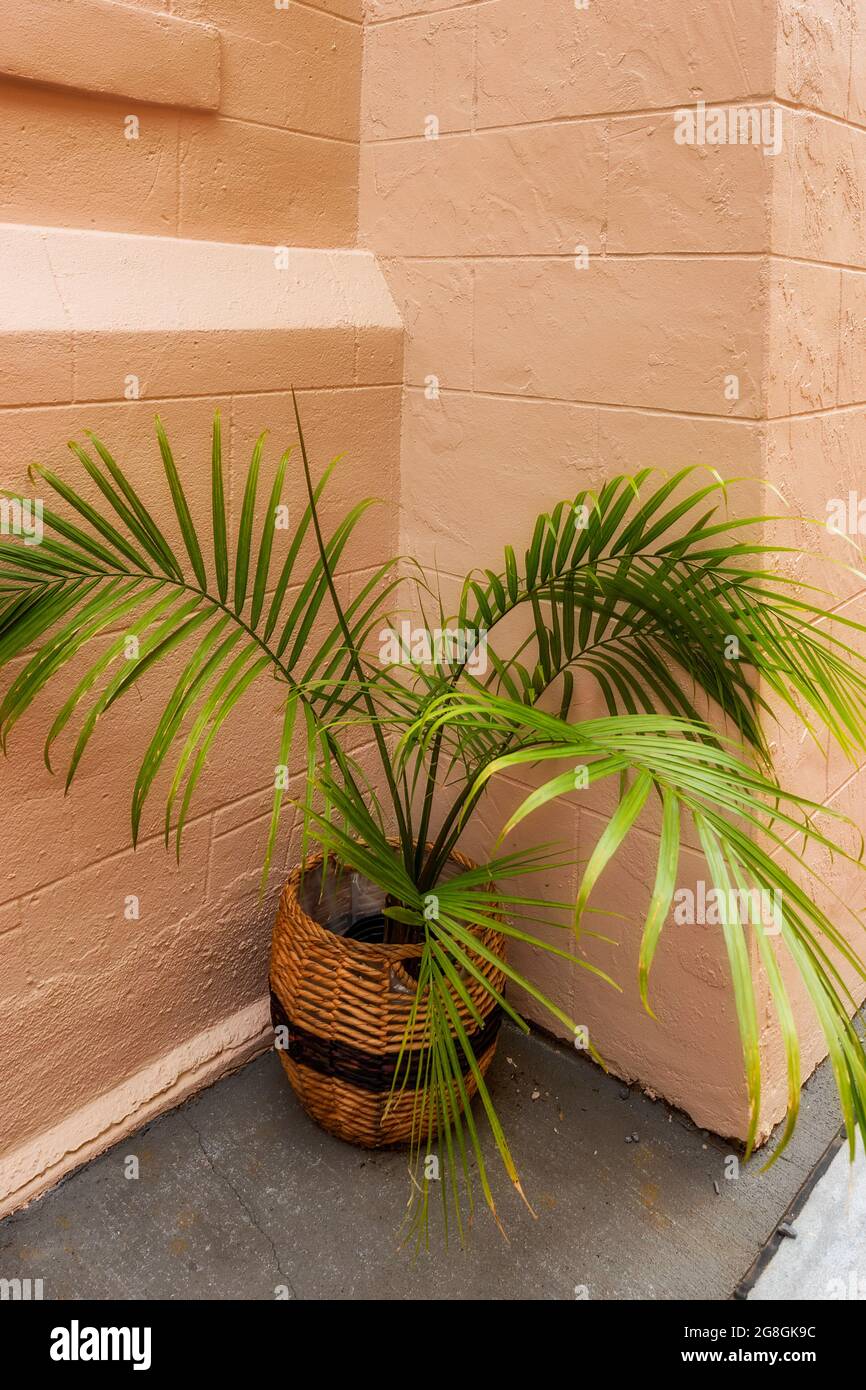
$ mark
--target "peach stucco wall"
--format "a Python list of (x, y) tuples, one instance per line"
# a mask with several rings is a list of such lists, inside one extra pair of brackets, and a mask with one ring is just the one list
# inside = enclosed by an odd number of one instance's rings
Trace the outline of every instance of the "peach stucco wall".
[[(362, 25), (356, 3), (265, 5), (229, 0), (117, 5), (105, 0), (4, 0), (0, 7), (0, 309), (2, 486), (22, 487), (31, 459), (65, 469), (84, 491), (88, 480), (65, 446), (89, 427), (103, 437), (166, 526), (173, 526), (152, 420), (160, 413), (182, 468), (195, 517), (208, 531), (211, 420), (222, 410), (232, 524), (254, 439), (267, 428), (266, 475), (295, 434), (288, 388), (294, 383), (315, 461), (345, 451), (325, 514), (329, 523), (363, 494), (383, 498), (381, 514), (345, 553), (346, 586), (396, 548), (402, 328), (373, 255), (355, 249)], [(14, 730), (0, 785), (0, 1056), (0, 1207), (13, 1207), (114, 1139), (267, 1043), (266, 972), (273, 894), (260, 904), (258, 884), (279, 742), (280, 710), (267, 682), (248, 692), (202, 778), (179, 869), (157, 834), (165, 786), (156, 791), (143, 843), (132, 853), (129, 810), (134, 773), (177, 672), (165, 669), (104, 717), (68, 797), (63, 797), (63, 756), (52, 778), (42, 763), (42, 738), (61, 701), (58, 690)], [(274, 889), (291, 855), (291, 812), (277, 852)], [(297, 520), (303, 484), (296, 470), (283, 497)], [(131, 896), (139, 900), (138, 920), (124, 917)]]
[[(866, 18), (850, 0), (660, 0), (650, 5), (622, 0), (477, 0), (370, 0), (363, 85), (360, 240), (379, 256), (406, 326), (402, 456), (401, 548), (454, 579), (475, 565), (499, 567), (506, 541), (521, 549), (535, 514), (616, 472), (706, 463), (728, 478), (748, 474), (781, 486), (794, 511), (823, 518), (827, 498), (846, 494), (863, 462), (862, 304), (866, 206)], [(526, 956), (523, 963), (591, 1034), (613, 1069), (658, 1091), (718, 1132), (742, 1137), (747, 1123), (742, 1063), (721, 936), (713, 927), (668, 928), (653, 967), (655, 1023), (641, 1012), (636, 975), (640, 914), (654, 876), (654, 831), (649, 821), (627, 856), (604, 877), (593, 901), (619, 916), (600, 923), (620, 944), (585, 950), (624, 986), (616, 996), (583, 973)], [(686, 145), (675, 142), (676, 111), (699, 102), (757, 106), (780, 125), (781, 149), (768, 156), (759, 145)], [(778, 735), (781, 769), (804, 794), (835, 797), (855, 812), (861, 785), (841, 763), (806, 753), (798, 729)], [(605, 804), (583, 792), (574, 812), (558, 807), (531, 836), (562, 839), (585, 858), (603, 827)], [(784, 1071), (762, 983), (767, 1068), (762, 1133), (784, 1110)], [(798, 997), (806, 1073), (825, 1053), (815, 1018)], [(759, 484), (737, 504), (775, 512), (778, 501)], [(683, 867), (694, 879), (707, 877), (699, 854), (687, 853)], [(493, 805), (485, 813), (489, 832), (502, 823)], [(732, 375), (740, 385), (735, 401), (725, 391)], [(530, 1015), (550, 1026), (538, 1007), (525, 1000)]]
[[(825, 519), (828, 501), (862, 494), (866, 455), (866, 124), (866, 11), (858, 0), (815, 0), (809, 4), (780, 6), (776, 45), (776, 90), (786, 103), (784, 160), (772, 161), (772, 251), (767, 352), (765, 474), (796, 513)], [(790, 718), (783, 721), (775, 747), (780, 771), (788, 781), (850, 817), (854, 825), (840, 836), (851, 854), (859, 853), (858, 829), (864, 827), (864, 777), (833, 748), (825, 760)], [(839, 613), (864, 622), (862, 579), (834, 563), (818, 572), (818, 580), (835, 596)], [(788, 977), (799, 1022), (805, 1069), (810, 1070), (827, 1053), (817, 1019), (803, 998), (802, 985)], [(839, 872), (825, 857), (819, 865), (840, 898), (825, 895), (822, 906), (839, 920), (839, 899), (862, 912), (863, 888), (860, 874)], [(767, 1028), (764, 1044), (768, 1073), (776, 1079), (768, 1097), (768, 1113), (780, 1114), (784, 1093), (778, 1031)], [(832, 560), (859, 563), (857, 552), (841, 541), (829, 547)], [(845, 973), (857, 999), (864, 993)], [(852, 537), (862, 551), (863, 535)], [(854, 943), (862, 950), (862, 932)]]
[[(349, 589), (385, 554), (399, 549), (438, 566), (446, 586), (475, 564), (498, 564), (505, 542), (520, 543), (537, 512), (614, 471), (705, 462), (726, 476), (768, 477), (813, 515), (857, 474), (866, 441), (862, 348), (866, 135), (866, 23), (845, 0), (656, 0), (463, 0), (31, 0), (0, 0), (0, 404), (3, 486), (18, 484), (30, 459), (59, 464), (67, 438), (92, 427), (107, 440), (169, 526), (151, 420), (159, 410), (185, 469), (194, 513), (206, 524), (210, 420), (223, 410), (233, 505), (254, 437), (271, 428), (270, 466), (293, 433), (287, 387), (295, 383), (315, 456), (345, 451), (332, 506), (375, 492), (387, 505), (347, 558)], [(134, 855), (126, 815), (132, 773), (150, 732), (132, 702), (106, 716), (68, 799), (41, 763), (47, 701), (15, 730), (0, 792), (0, 1052), (0, 1210), (20, 1203), (90, 1155), (266, 1044), (265, 970), (271, 903), (256, 898), (279, 715), (266, 687), (249, 695), (202, 782), (179, 871), (163, 850), (155, 817)], [(635, 976), (639, 899), (652, 875), (653, 826), (647, 823), (628, 858), (600, 888), (619, 946), (587, 945), (587, 954), (624, 985), (620, 996), (538, 959), (522, 961), (589, 1031), (615, 1070), (660, 1092), (716, 1131), (741, 1136), (747, 1107), (722, 940), (712, 928), (666, 933), (654, 967), (656, 1023), (641, 1012)], [(783, 112), (785, 141), (774, 158), (753, 147), (682, 148), (673, 141), (674, 110), (696, 101), (769, 105)], [(782, 766), (802, 787), (852, 807), (860, 785), (834, 760), (828, 773), (791, 732), (780, 736)], [(532, 836), (562, 838), (583, 857), (603, 824), (605, 801), (551, 811)], [(471, 849), (483, 851), (521, 787), (505, 784), (483, 810)], [(782, 1105), (783, 1068), (770, 1030), (765, 1130)], [(813, 1021), (801, 1003), (808, 1066), (823, 1053)], [(293, 855), (288, 817), (276, 870)], [(140, 920), (124, 919), (127, 896), (140, 898)], [(688, 874), (704, 876), (699, 855), (686, 851)], [(731, 373), (741, 382), (735, 403), (724, 394)]]

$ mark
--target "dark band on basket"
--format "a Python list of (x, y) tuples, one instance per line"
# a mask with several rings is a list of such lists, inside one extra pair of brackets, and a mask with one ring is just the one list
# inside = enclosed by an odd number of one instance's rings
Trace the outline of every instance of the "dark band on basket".
[[(335, 1077), (361, 1089), (375, 1093), (390, 1090), (393, 1083), (400, 1050), (377, 1054), (360, 1049), (340, 1040), (322, 1039), (292, 1023), (275, 993), (270, 989), (272, 1026), (286, 1028), (288, 1041), (283, 1049), (292, 1060), (324, 1075)], [(467, 1035), (476, 1059), (480, 1059), (496, 1039), (502, 1020), (502, 1008), (497, 1005), (490, 1013), (483, 1028)], [(400, 1062), (399, 1084), (416, 1089), (420, 1077), (426, 1074), (429, 1048), (414, 1048)], [(468, 1060), (457, 1045), (464, 1075), (470, 1070)]]

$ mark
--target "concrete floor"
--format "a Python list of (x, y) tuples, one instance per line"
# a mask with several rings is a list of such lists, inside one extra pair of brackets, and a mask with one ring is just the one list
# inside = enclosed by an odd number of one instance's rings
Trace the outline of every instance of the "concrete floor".
[[(831, 1076), (823, 1067), (805, 1088), (799, 1129), (785, 1156), (766, 1175), (757, 1173), (762, 1159), (743, 1166), (736, 1181), (724, 1176), (733, 1145), (699, 1131), (682, 1115), (611, 1078), (568, 1049), (505, 1028), (491, 1076), (499, 1109), (537, 1221), (499, 1183), (508, 1244), (480, 1210), (468, 1249), (436, 1250), (415, 1260), (398, 1249), (397, 1230), (407, 1196), (405, 1158), (400, 1152), (365, 1153), (328, 1136), (306, 1118), (292, 1095), (275, 1054), (268, 1054), (161, 1118), (75, 1174), (43, 1198), (0, 1224), (0, 1278), (43, 1278), (45, 1299), (274, 1299), (281, 1285), (300, 1299), (573, 1299), (582, 1285), (590, 1299), (727, 1299), (748, 1270), (839, 1128)], [(139, 1179), (125, 1177), (130, 1155), (139, 1159)]]

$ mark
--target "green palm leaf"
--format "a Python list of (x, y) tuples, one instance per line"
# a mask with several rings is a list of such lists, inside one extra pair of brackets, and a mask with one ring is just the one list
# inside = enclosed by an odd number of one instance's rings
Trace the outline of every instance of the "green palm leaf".
[[(781, 562), (803, 553), (766, 535), (785, 518), (729, 515), (738, 483), (698, 469), (617, 476), (538, 515), (525, 548), (506, 545), (501, 568), (479, 567), (464, 579), (453, 616), (446, 612), (439, 583), (404, 559), (416, 593), (406, 611), (487, 641), (488, 670), (477, 670), (463, 657), (381, 662), (376, 636), (391, 620), (402, 572), (396, 559), (381, 557), (343, 601), (335, 575), (373, 501), (361, 498), (325, 524), (322, 507), (337, 458), (315, 480), (295, 399), (299, 465), (307, 503), (283, 538), (275, 524), (293, 450), (283, 450), (267, 485), (263, 433), (252, 447), (233, 544), (228, 535), (220, 416), (215, 416), (211, 448), (211, 537), (199, 536), (167, 434), (157, 419), (156, 438), (184, 552), (176, 554), (124, 469), (95, 434), (69, 447), (94, 489), (95, 503), (41, 464), (31, 471), (60, 501), (44, 513), (41, 545), (0, 536), (0, 666), (17, 663), (0, 702), (0, 744), (4, 748), (24, 713), (74, 672), (49, 719), (44, 758), (50, 769), (62, 738), (70, 738), (69, 786), (104, 713), (135, 690), (144, 697), (147, 674), (175, 660), (179, 671), (155, 719), (132, 793), (133, 841), (158, 779), (165, 779), (164, 835), (180, 844), (212, 747), (249, 689), (266, 673), (283, 706), (262, 882), (266, 887), (285, 800), (285, 773), (295, 755), (305, 759), (306, 783), (300, 799), (303, 854), (313, 841), (388, 894), (387, 921), (422, 944), (417, 987), (395, 1077), (394, 1097), (409, 1085), (409, 1043), (424, 1003), (425, 1064), (416, 1098), (408, 1240), (426, 1245), (432, 1198), (424, 1166), (436, 1133), (445, 1174), (439, 1190), (444, 1231), (465, 1239), (474, 1206), (474, 1183), (498, 1222), (493, 1189), (468, 1090), (473, 1085), (507, 1179), (522, 1196), (518, 1171), (468, 1034), (484, 1017), (474, 992), (480, 985), (519, 1028), (528, 1027), (508, 994), (488, 982), (484, 970), (493, 964), (569, 1031), (568, 1012), (480, 939), (486, 928), (618, 987), (591, 961), (569, 949), (601, 896), (604, 871), (623, 853), (651, 805), (662, 811), (655, 876), (645, 911), (636, 971), (646, 1009), (652, 968), (676, 889), (682, 839), (690, 825), (702, 847), (710, 879), (725, 903), (767, 893), (780, 903), (777, 938), (727, 907), (721, 924), (742, 1044), (751, 1147), (757, 1133), (762, 1082), (754, 967), (759, 961), (779, 1020), (788, 1080), (788, 1120), (775, 1155), (786, 1145), (796, 1121), (801, 1073), (796, 1021), (785, 983), (784, 958), (800, 974), (823, 1030), (849, 1134), (866, 1133), (866, 1063), (844, 970), (866, 981), (866, 962), (846, 927), (860, 918), (838, 899), (831, 913), (816, 905), (824, 886), (808, 864), (810, 846), (863, 869), (835, 835), (844, 818), (776, 784), (769, 731), (775, 712), (789, 711), (817, 742), (828, 736), (856, 764), (866, 752), (866, 627), (835, 608), (834, 596), (790, 574)], [(620, 796), (584, 866), (556, 845), (496, 853), (476, 869), (444, 873), (462, 834), (493, 780), (532, 766), (542, 778), (504, 823), (501, 839), (580, 785), (617, 778)], [(520, 886), (528, 875), (581, 869), (575, 901), (555, 901)], [(583, 677), (601, 692), (607, 716), (574, 722), (571, 711)], [(259, 533), (254, 522), (260, 487), (268, 499)], [(306, 538), (315, 543), (313, 558), (299, 571)], [(210, 585), (203, 556), (212, 543), (214, 583)], [(424, 906), (433, 890), (439, 907), (431, 920)], [(507, 619), (522, 631), (508, 649)]]

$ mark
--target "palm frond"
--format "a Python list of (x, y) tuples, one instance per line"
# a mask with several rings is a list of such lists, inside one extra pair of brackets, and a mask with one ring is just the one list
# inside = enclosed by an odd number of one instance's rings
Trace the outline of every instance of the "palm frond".
[[(0, 702), (0, 745), (4, 750), (24, 713), (74, 671), (50, 718), (43, 756), (51, 770), (63, 739), (69, 738), (68, 787), (104, 714), (162, 665), (178, 663), (170, 693), (158, 710), (132, 792), (132, 836), (137, 842), (146, 805), (161, 776), (167, 781), (164, 832), (178, 847), (213, 745), (247, 691), (266, 674), (277, 686), (283, 713), (261, 887), (272, 862), (296, 739), (306, 772), (301, 796), (302, 856), (311, 842), (372, 880), (388, 897), (387, 918), (422, 945), (418, 982), (395, 1079), (395, 1095), (409, 1083), (409, 1043), (424, 1003), (424, 1067), (416, 1092), (407, 1240), (427, 1244), (432, 1202), (426, 1163), (438, 1132), (443, 1230), (464, 1240), (475, 1208), (475, 1188), (499, 1222), (487, 1154), (468, 1095), (474, 1088), (506, 1179), (523, 1198), (518, 1171), (470, 1039), (482, 1016), (472, 991), (480, 985), (518, 1028), (528, 1028), (511, 995), (487, 979), (491, 964), (568, 1031), (576, 1027), (564, 1009), (480, 939), (487, 928), (619, 987), (575, 948), (607, 872), (653, 806), (661, 812), (657, 860), (636, 962), (642, 1002), (651, 1011), (651, 969), (676, 890), (683, 836), (691, 826), (723, 903), (768, 893), (780, 905), (775, 939), (737, 909), (721, 920), (742, 1044), (752, 1148), (759, 1120), (761, 1061), (753, 965), (760, 960), (779, 1021), (788, 1078), (788, 1121), (774, 1157), (785, 1148), (796, 1121), (801, 1074), (796, 1022), (785, 982), (784, 958), (799, 973), (823, 1029), (852, 1146), (858, 1126), (866, 1140), (866, 1062), (845, 977), (866, 980), (863, 954), (840, 922), (860, 930), (860, 918), (839, 900), (832, 916), (816, 903), (829, 890), (807, 862), (810, 846), (862, 869), (834, 834), (844, 818), (778, 786), (771, 759), (771, 721), (791, 711), (815, 741), (832, 740), (856, 764), (866, 749), (866, 627), (834, 608), (833, 596), (792, 574), (802, 550), (767, 538), (786, 518), (729, 514), (737, 482), (697, 468), (619, 476), (538, 516), (525, 551), (506, 545), (501, 566), (467, 575), (450, 616), (438, 583), (407, 562), (422, 620), (486, 641), (490, 668), (478, 672), (462, 657), (384, 660), (375, 649), (401, 579), (396, 560), (386, 559), (344, 600), (335, 574), (374, 499), (362, 498), (326, 526), (322, 503), (338, 457), (315, 480), (295, 399), (299, 476), (306, 499), (295, 525), (279, 538), (275, 522), (294, 453), (284, 449), (265, 493), (266, 434), (253, 444), (234, 538), (229, 540), (220, 414), (212, 425), (210, 536), (200, 536), (167, 433), (157, 419), (156, 440), (179, 542), (174, 549), (124, 469), (95, 434), (69, 445), (96, 502), (51, 469), (34, 464), (30, 476), (59, 500), (41, 512), (45, 533), (36, 547), (15, 536), (0, 536), (0, 666), (17, 665)], [(547, 805), (574, 796), (578, 767), (591, 785), (616, 777), (619, 799), (584, 866), (556, 846), (493, 852), (477, 869), (443, 872), (492, 779), (532, 766), (543, 774), (503, 826), (502, 839)], [(574, 901), (553, 901), (521, 886), (525, 877), (564, 868), (581, 871)], [(600, 691), (607, 716), (574, 722), (571, 712), (582, 675)], [(509, 618), (518, 631), (507, 651)], [(256, 526), (259, 493), (268, 500)]]
[[(69, 787), (102, 715), (175, 652), (184, 653), (184, 665), (169, 698), (156, 719), (152, 737), (136, 777), (132, 805), (132, 840), (137, 840), (146, 801), (163, 766), (170, 769), (165, 831), (180, 843), (192, 797), (220, 729), (250, 686), (267, 671), (285, 690), (286, 712), (280, 756), (287, 761), (294, 724), (289, 712), (305, 708), (316, 751), (327, 736), (326, 710), (343, 699), (345, 660), (335, 625), (311, 653), (307, 648), (330, 594), (329, 578), (372, 500), (359, 501), (340, 521), (290, 603), (289, 586), (309, 527), (318, 524), (318, 506), (337, 461), (326, 469), (293, 531), (287, 532), (280, 570), (271, 594), (277, 511), (292, 450), (282, 453), (274, 475), (263, 523), (255, 537), (255, 499), (264, 458), (265, 434), (256, 441), (247, 475), (233, 559), (227, 536), (220, 415), (216, 413), (211, 454), (211, 506), (215, 588), (209, 586), (201, 542), (168, 436), (157, 418), (156, 441), (186, 557), (179, 561), (121, 464), (94, 433), (69, 447), (104, 502), (102, 511), (53, 470), (34, 464), (30, 474), (56, 494), (64, 511), (43, 508), (44, 537), (32, 548), (15, 536), (0, 538), (0, 664), (33, 650), (0, 701), (0, 744), (5, 749), (15, 725), (43, 690), (61, 680), (79, 654), (107, 635), (110, 639), (65, 696), (48, 729), (44, 759), (51, 770), (61, 734), (73, 733), (66, 780)], [(360, 641), (377, 618), (369, 587), (349, 610), (352, 634)], [(270, 863), (284, 795), (276, 788), (265, 862)], [(234, 570), (232, 604), (229, 608), (229, 571)]]
[[(782, 558), (800, 553), (795, 547), (752, 538), (757, 530), (789, 520), (782, 516), (718, 517), (734, 484), (715, 478), (676, 497), (701, 471), (682, 469), (643, 496), (651, 471), (611, 479), (596, 497), (586, 492), (538, 517), (520, 574), (512, 547), (506, 547), (504, 570), (466, 578), (460, 604), (459, 621), (491, 631), (517, 609), (531, 613), (535, 661), (528, 669), (513, 657), (495, 670), (492, 689), (516, 697), (507, 680), (517, 677), (529, 704), (570, 671), (585, 670), (598, 686), (611, 713), (660, 710), (697, 719), (698, 712), (685, 693), (692, 682), (769, 765), (769, 752), (762, 720), (771, 712), (769, 693), (802, 718), (814, 714), (853, 761), (866, 750), (866, 658), (840, 634), (866, 632), (865, 626), (832, 611), (834, 598), (774, 569)], [(561, 712), (569, 713), (570, 693)]]
[[(503, 837), (548, 802), (575, 794), (575, 769), (585, 770), (588, 785), (626, 770), (630, 779), (584, 870), (574, 909), (576, 930), (594, 888), (637, 822), (651, 790), (657, 791), (662, 805), (662, 827), (653, 892), (646, 913), (639, 964), (641, 991), (646, 1007), (650, 964), (674, 897), (677, 825), (685, 815), (693, 822), (704, 852), (711, 880), (722, 902), (736, 908), (721, 915), (743, 1048), (750, 1110), (747, 1150), (752, 1151), (759, 1117), (761, 1070), (755, 997), (748, 942), (755, 935), (765, 960), (773, 947), (763, 936), (768, 924), (741, 918), (740, 907), (752, 901), (772, 902), (777, 910), (780, 941), (799, 970), (816, 1007), (835, 1068), (843, 1112), (853, 1125), (866, 1110), (866, 1060), (849, 1016), (856, 1006), (836, 959), (866, 982), (865, 956), (814, 899), (830, 889), (808, 863), (797, 842), (821, 847), (862, 872), (864, 864), (818, 823), (847, 823), (847, 818), (804, 797), (781, 792), (776, 783), (737, 757), (728, 740), (697, 738), (693, 722), (662, 716), (613, 717), (570, 724), (542, 710), (486, 694), (481, 696), (454, 691), (430, 705), (411, 734), (429, 744), (442, 722), (479, 721), (500, 731), (503, 745), (522, 735), (521, 745), (491, 761), (477, 776), (473, 796), (495, 776), (525, 765), (567, 761), (570, 766), (528, 794), (503, 827)], [(790, 1009), (777, 964), (768, 975), (784, 1036), (789, 1070), (789, 1123), (775, 1154), (787, 1145), (796, 1115), (800, 1063)], [(839, 918), (862, 932), (864, 920), (836, 895)], [(812, 896), (802, 887), (801, 878), (812, 884)]]

